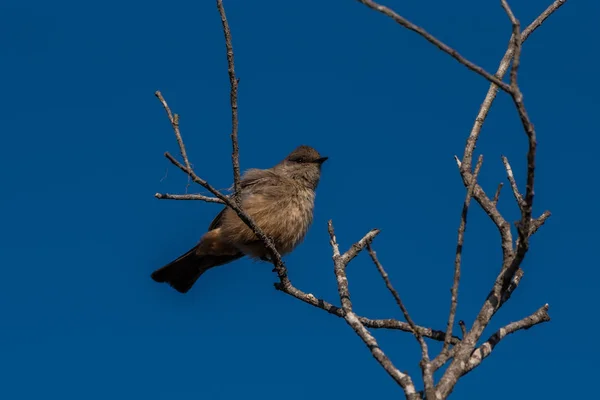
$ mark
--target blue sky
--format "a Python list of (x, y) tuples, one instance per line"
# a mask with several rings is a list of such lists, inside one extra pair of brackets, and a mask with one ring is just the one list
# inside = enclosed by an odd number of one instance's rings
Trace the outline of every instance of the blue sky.
[[(210, 271), (185, 296), (152, 281), (149, 273), (181, 254), (196, 242), (221, 207), (212, 204), (156, 200), (154, 192), (183, 193), (188, 180), (161, 155), (166, 151), (177, 154), (177, 144), (154, 91), (161, 90), (175, 112), (181, 114), (181, 127), (195, 171), (219, 189), (231, 185), (229, 86), (220, 20), (213, 1), (55, 2), (4, 0), (0, 6), (0, 51), (3, 55), (0, 106), (2, 193), (0, 197), (0, 305), (2, 311), (0, 398), (29, 399), (52, 395), (65, 399), (143, 398), (160, 399), (175, 397), (219, 399), (246, 397), (301, 399), (357, 398), (374, 394), (396, 396), (400, 391), (345, 322), (274, 290), (275, 275), (269, 266), (243, 261)], [(225, 1), (234, 40), (239, 88), (241, 168), (272, 166), (299, 144), (310, 144), (329, 157), (318, 189), (314, 224), (304, 243), (286, 259), (293, 283), (301, 289), (338, 303), (326, 222), (333, 218), (341, 248), (346, 248), (374, 226), (383, 230), (373, 245), (416, 322), (442, 329), (447, 318), (456, 236), (464, 192), (452, 155), (461, 153), (488, 83), (410, 32), (356, 2)], [(465, 399), (544, 398), (582, 395), (599, 353), (587, 335), (600, 329), (592, 304), (600, 275), (597, 266), (597, 162), (598, 56), (589, 42), (600, 35), (598, 2), (570, 1), (538, 30), (525, 45), (519, 77), (528, 110), (538, 132), (539, 146), (535, 214), (550, 208), (554, 215), (533, 239), (522, 285), (483, 336), (550, 303), (551, 322), (506, 338), (482, 365), (459, 383), (453, 397)], [(389, 5), (493, 73), (510, 37), (510, 24), (497, 1), (389, 1)], [(496, 229), (479, 208), (473, 206), (467, 232), (458, 316), (470, 325), (497, 272), (500, 252)], [(526, 139), (509, 97), (501, 93), (486, 123), (477, 150), (486, 156), (479, 181), (490, 194), (505, 177), (500, 156), (507, 155), (523, 188)], [(372, 317), (402, 317), (365, 253), (349, 266), (350, 288), (357, 313)], [(377, 330), (377, 339), (397, 366), (418, 376), (419, 347), (409, 334)], [(512, 1), (513, 10), (525, 26), (550, 4), (550, 0)], [(499, 207), (511, 222), (519, 217), (507, 186)]]

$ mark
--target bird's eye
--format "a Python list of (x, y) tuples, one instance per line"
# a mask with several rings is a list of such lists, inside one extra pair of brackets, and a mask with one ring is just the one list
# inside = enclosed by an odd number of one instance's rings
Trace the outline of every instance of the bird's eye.
[(298, 158), (296, 161), (299, 163), (304, 163), (305, 161), (305, 159), (301, 157), (302, 158)]

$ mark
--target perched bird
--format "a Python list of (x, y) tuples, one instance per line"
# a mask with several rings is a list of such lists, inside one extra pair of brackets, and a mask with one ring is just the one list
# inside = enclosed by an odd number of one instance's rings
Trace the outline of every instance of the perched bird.
[[(327, 158), (320, 155), (314, 148), (302, 145), (298, 147), (282, 161), (270, 169), (249, 169), (241, 178), (241, 207), (265, 234), (271, 238), (276, 248), (281, 255), (291, 252), (304, 238), (313, 219), (315, 192), (320, 179), (321, 167)], [(186, 293), (203, 273), (212, 268), (223, 265), (247, 255), (256, 259), (267, 260), (269, 253), (264, 245), (231, 208), (226, 207), (215, 218), (197, 245), (175, 260), (152, 273), (151, 278), (157, 282), (166, 282), (179, 292)]]

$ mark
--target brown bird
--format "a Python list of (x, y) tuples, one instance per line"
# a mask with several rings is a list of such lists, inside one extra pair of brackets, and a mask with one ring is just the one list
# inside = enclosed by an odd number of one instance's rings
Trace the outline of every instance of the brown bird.
[[(298, 147), (282, 161), (270, 169), (250, 169), (241, 178), (241, 202), (242, 208), (265, 234), (272, 239), (276, 248), (281, 255), (291, 252), (304, 238), (313, 219), (315, 191), (320, 179), (321, 167), (328, 157), (322, 157), (314, 148), (302, 145)], [(175, 260), (152, 273), (151, 278), (157, 282), (167, 282), (180, 293), (186, 293), (203, 273), (212, 268), (223, 265), (247, 255), (255, 259), (268, 260), (269, 254), (264, 245), (231, 208), (226, 207), (215, 218), (197, 245)]]

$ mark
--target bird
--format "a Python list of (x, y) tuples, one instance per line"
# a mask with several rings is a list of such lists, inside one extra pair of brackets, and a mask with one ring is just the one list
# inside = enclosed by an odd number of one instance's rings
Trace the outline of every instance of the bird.
[[(320, 180), (322, 164), (329, 158), (321, 156), (317, 150), (307, 145), (301, 145), (296, 148), (278, 164), (268, 169), (248, 169), (240, 179), (240, 197), (241, 207), (272, 242), (280, 255), (288, 254), (302, 242), (313, 220), (315, 192)], [(256, 260), (269, 261), (270, 254), (264, 244), (238, 216), (234, 210), (226, 206), (214, 219), (198, 243), (184, 254), (152, 273), (151, 278), (155, 281), (161, 283), (165, 282), (180, 293), (187, 293), (203, 273), (212, 268), (224, 265), (246, 256)]]

